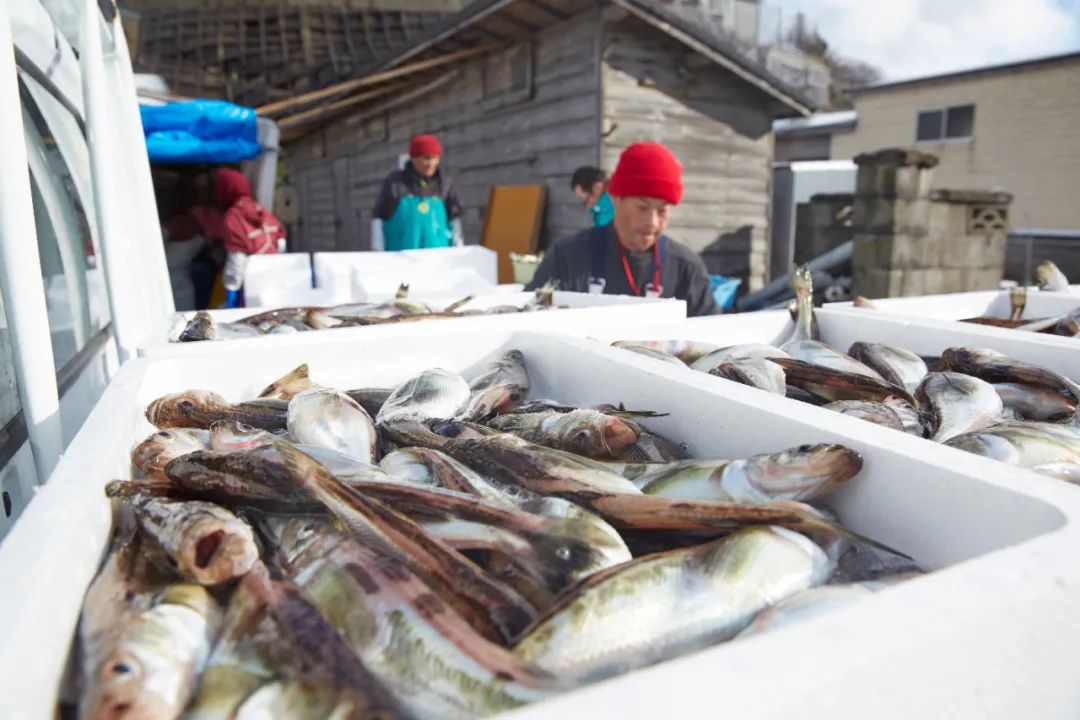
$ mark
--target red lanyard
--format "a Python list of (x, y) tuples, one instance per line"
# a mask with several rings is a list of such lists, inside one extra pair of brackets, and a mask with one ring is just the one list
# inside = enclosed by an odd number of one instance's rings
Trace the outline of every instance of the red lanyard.
[[(626, 252), (621, 242), (616, 238), (616, 243), (619, 249), (625, 274), (632, 291), (635, 296), (641, 296), (642, 293), (633, 276)], [(651, 287), (658, 295), (660, 291), (661, 267), (659, 258), (658, 241), (652, 246), (654, 272)]]

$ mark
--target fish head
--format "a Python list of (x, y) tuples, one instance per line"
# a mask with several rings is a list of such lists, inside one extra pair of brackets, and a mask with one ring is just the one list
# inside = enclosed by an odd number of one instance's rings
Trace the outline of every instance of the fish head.
[(263, 398), (275, 398), (288, 400), (300, 392), (313, 386), (309, 376), (309, 366), (304, 363), (269, 385), (261, 391), (258, 397)]
[(209, 390), (189, 390), (179, 393), (165, 395), (152, 401), (147, 407), (145, 414), (147, 420), (157, 427), (162, 428), (205, 428), (208, 424), (207, 417), (209, 413), (219, 412), (228, 409), (229, 403), (221, 396)]
[(210, 448), (214, 450), (245, 450), (270, 444), (274, 441), (275, 437), (272, 433), (234, 420), (217, 422), (212, 425), (209, 432), (210, 442)]
[[(756, 489), (770, 497), (792, 500), (799, 500), (824, 495), (853, 477), (861, 470), (863, 462), (860, 454), (839, 444), (826, 443), (813, 445), (804, 445), (769, 454), (751, 457), (745, 461), (746, 479)], [(716, 472), (723, 473), (726, 468), (720, 468)]]
[(812, 277), (810, 269), (808, 265), (805, 264), (796, 268), (793, 273), (791, 282), (792, 286), (796, 292), (797, 296), (802, 297), (812, 294)]
[(632, 556), (625, 542), (604, 520), (588, 512), (576, 515), (552, 520), (550, 531), (534, 542), (534, 550), (544, 559), (543, 572), (551, 587), (566, 588), (601, 570), (631, 560)]
[(169, 707), (165, 698), (144, 689), (147, 674), (141, 657), (130, 649), (125, 648), (119, 650), (107, 659), (96, 679), (97, 686), (91, 694), (86, 711), (80, 715), (87, 720), (151, 720), (169, 715)]
[(621, 418), (605, 414), (595, 410), (582, 408), (567, 413), (559, 422), (558, 433), (562, 447), (575, 453), (589, 457), (615, 458), (623, 448), (637, 442), (641, 434), (632, 424)]
[(209, 434), (204, 430), (184, 428), (168, 428), (154, 433), (139, 444), (132, 453), (132, 464), (148, 478), (163, 474), (165, 465), (170, 461), (188, 453), (209, 448)]

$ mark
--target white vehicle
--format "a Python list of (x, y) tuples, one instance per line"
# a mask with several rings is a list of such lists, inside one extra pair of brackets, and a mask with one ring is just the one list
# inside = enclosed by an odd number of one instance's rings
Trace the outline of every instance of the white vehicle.
[(174, 312), (130, 61), (114, 4), (95, 0), (13, 0), (0, 3), (0, 154), (5, 160), (5, 175), (0, 189), (0, 542), (48, 475), (124, 359), (134, 356), (140, 342)]

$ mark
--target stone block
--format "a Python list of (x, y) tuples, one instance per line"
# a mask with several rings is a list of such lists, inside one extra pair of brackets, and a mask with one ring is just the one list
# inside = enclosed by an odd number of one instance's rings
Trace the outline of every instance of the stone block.
[(967, 210), (966, 206), (950, 203), (931, 201), (928, 213), (928, 224), (927, 228), (928, 234), (946, 238), (954, 236), (967, 234)]
[(910, 269), (904, 271), (901, 286), (900, 294), (903, 296), (917, 296), (927, 294), (926, 287), (926, 276), (927, 270), (923, 269)]
[(874, 270), (887, 268), (891, 265), (892, 236), (856, 235), (853, 239), (853, 269)]
[(870, 298), (895, 297), (901, 292), (904, 271), (896, 270), (855, 270), (852, 280), (854, 293)]
[(953, 236), (945, 239), (942, 266), (950, 268), (975, 268), (1002, 267), (1004, 263), (1004, 248), (1000, 241), (995, 241), (994, 234), (978, 234)]
[(931, 203), (925, 199), (906, 200), (897, 198), (894, 202), (893, 221), (893, 227), (896, 232), (919, 235), (928, 233)]
[(931, 191), (932, 171), (928, 168), (923, 168), (915, 166), (898, 167), (894, 172), (891, 184), (891, 193), (887, 193), (888, 184), (883, 181), (881, 185), (883, 194), (889, 194), (894, 197), (911, 200), (928, 197)]
[(958, 269), (938, 268), (927, 268), (922, 271), (925, 278), (925, 294), (942, 294), (962, 291), (964, 284), (964, 278), (963, 271)]
[(964, 291), (989, 290), (997, 289), (1003, 277), (1003, 270), (999, 267), (994, 268), (977, 268), (964, 270)]

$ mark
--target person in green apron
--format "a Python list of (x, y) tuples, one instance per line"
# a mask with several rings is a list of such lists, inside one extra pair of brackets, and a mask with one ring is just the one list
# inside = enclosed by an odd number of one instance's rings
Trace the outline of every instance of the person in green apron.
[(614, 203), (607, 191), (607, 176), (600, 168), (589, 166), (578, 167), (573, 174), (571, 180), (571, 186), (575, 194), (589, 210), (593, 219), (594, 227), (601, 227), (607, 225), (613, 220), (615, 213)]
[(389, 174), (384, 181), (373, 212), (371, 249), (391, 251), (414, 249), (440, 248), (463, 245), (461, 224), (461, 207), (450, 179), (443, 174), (439, 168), (442, 155), (442, 145), (434, 135), (423, 134), (412, 137), (409, 147), (409, 159), (402, 168)]

